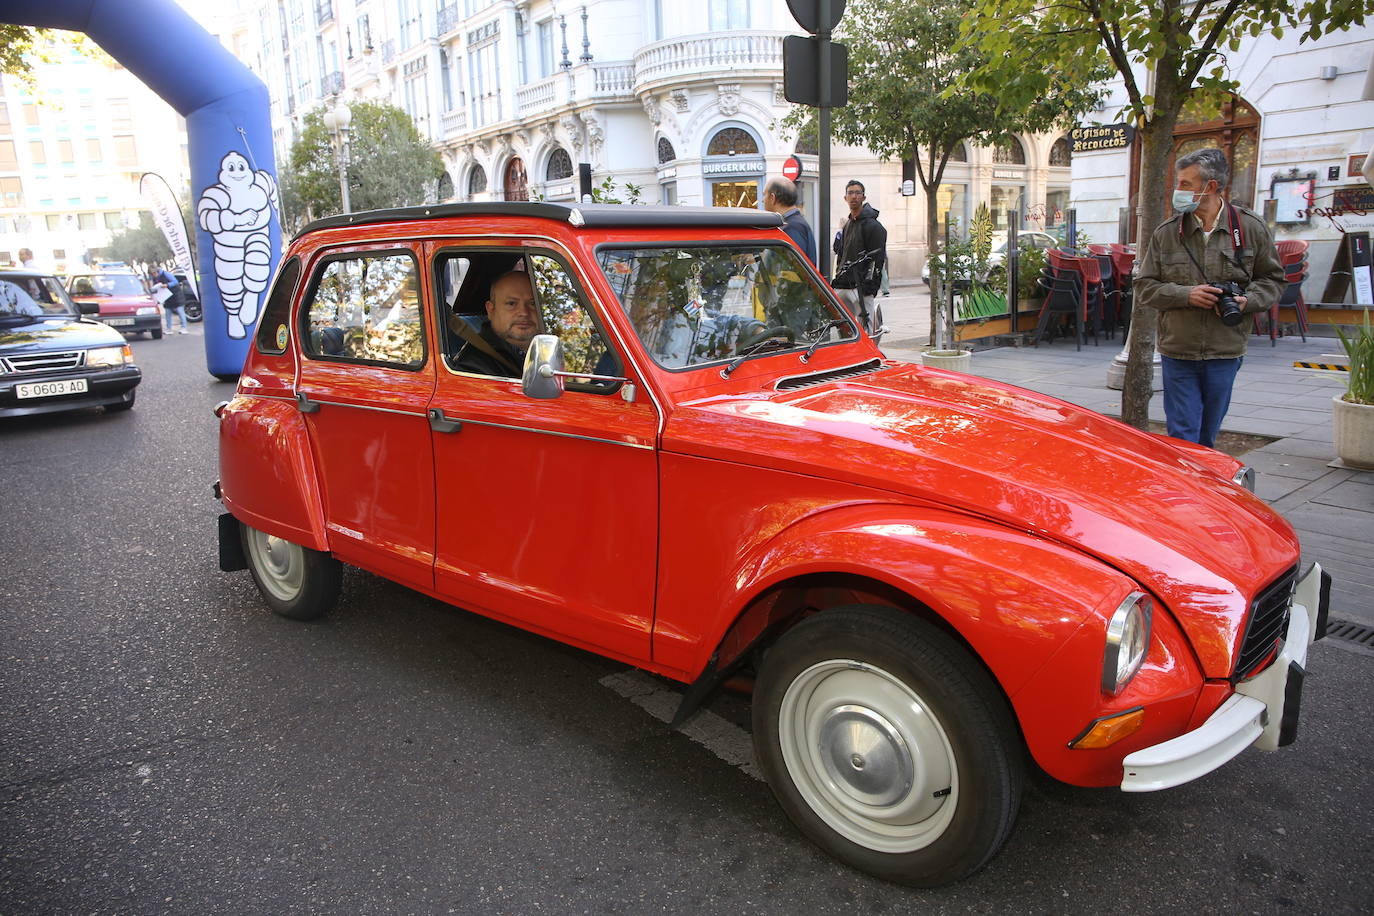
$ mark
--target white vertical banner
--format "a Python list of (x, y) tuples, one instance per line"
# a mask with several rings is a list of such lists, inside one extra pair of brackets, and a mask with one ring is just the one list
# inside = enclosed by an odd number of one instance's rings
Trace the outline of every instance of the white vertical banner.
[(195, 276), (194, 264), (188, 239), (188, 234), (183, 215), (175, 196), (167, 182), (158, 173), (144, 173), (140, 182), (140, 192), (152, 211), (154, 220), (163, 233), (172, 251), (174, 263), (179, 271), (185, 275), (192, 291), (199, 297)]

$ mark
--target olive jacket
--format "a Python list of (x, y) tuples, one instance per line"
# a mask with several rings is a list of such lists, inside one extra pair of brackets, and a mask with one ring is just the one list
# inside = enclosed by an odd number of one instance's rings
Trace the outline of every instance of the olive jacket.
[[(1235, 251), (1226, 209), (1223, 205), (1211, 236), (1204, 236), (1199, 220), (1193, 214), (1177, 215), (1161, 224), (1153, 233), (1144, 256), (1136, 265), (1133, 280), (1134, 308), (1147, 307), (1157, 310), (1157, 348), (1160, 354), (1178, 359), (1191, 360), (1238, 358), (1245, 355), (1255, 313), (1264, 312), (1277, 303), (1287, 282), (1269, 229), (1257, 214), (1236, 206), (1244, 247)], [(1247, 296), (1244, 319), (1232, 328), (1223, 324), (1215, 310), (1189, 305), (1188, 294), (1194, 286), (1225, 280), (1237, 281)]]

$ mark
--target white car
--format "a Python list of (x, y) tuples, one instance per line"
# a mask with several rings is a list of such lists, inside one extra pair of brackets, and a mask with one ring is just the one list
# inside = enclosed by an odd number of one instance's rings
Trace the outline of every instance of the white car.
[[(1018, 245), (1023, 251), (1033, 248), (1042, 250), (1062, 246), (1060, 240), (1051, 234), (1038, 231), (1023, 231), (1018, 234)], [(992, 246), (989, 257), (989, 268), (1000, 266), (1004, 262), (1007, 248), (1008, 234), (1006, 229), (992, 233)], [(930, 272), (929, 257), (921, 270), (921, 281), (928, 285), (930, 281)], [(956, 264), (956, 269), (961, 265)]]

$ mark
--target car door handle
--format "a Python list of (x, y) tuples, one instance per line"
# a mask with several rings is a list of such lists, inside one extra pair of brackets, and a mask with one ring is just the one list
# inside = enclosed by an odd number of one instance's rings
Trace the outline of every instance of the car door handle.
[(318, 412), (321, 406), (320, 402), (312, 401), (306, 392), (299, 390), (296, 394), (296, 401), (299, 412), (308, 414)]
[(440, 408), (430, 408), (427, 412), (430, 427), (434, 432), (449, 433), (461, 431), (462, 424), (460, 420), (446, 417)]

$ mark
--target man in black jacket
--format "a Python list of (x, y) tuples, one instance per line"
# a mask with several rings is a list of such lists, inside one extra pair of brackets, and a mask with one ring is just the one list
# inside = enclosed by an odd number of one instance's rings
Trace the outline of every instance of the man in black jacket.
[(866, 204), (865, 186), (857, 180), (850, 180), (845, 187), (845, 201), (851, 211), (833, 248), (837, 257), (836, 273), (832, 285), (870, 333), (877, 331), (877, 315), (873, 300), (880, 287), (882, 272), (886, 259), (886, 230), (878, 221), (878, 211)]
[(484, 375), (513, 378), (522, 375), (525, 352), (534, 336), (543, 332), (543, 326), (528, 274), (524, 271), (514, 270), (501, 275), (492, 283), (490, 298), (485, 304), (487, 316), (479, 332), (473, 334), (470, 327), (458, 328), (463, 319), (455, 315), (450, 320), (450, 326), (466, 340), (453, 362), (456, 370)]

